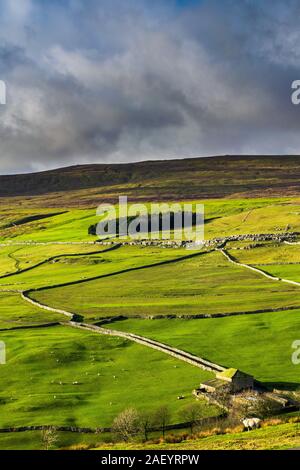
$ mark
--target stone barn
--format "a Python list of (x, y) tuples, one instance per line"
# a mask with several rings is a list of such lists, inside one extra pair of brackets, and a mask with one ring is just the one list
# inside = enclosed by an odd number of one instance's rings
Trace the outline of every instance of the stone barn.
[(218, 391), (223, 388), (225, 388), (231, 393), (236, 393), (240, 392), (244, 390), (252, 390), (254, 386), (254, 377), (236, 369), (230, 368), (216, 374), (216, 378), (200, 384), (199, 392), (213, 393)]

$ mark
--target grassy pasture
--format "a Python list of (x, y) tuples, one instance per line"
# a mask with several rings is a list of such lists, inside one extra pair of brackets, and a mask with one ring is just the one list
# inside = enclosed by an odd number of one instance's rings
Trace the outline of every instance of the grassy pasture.
[[(9, 228), (0, 228), (0, 236), (2, 240), (27, 241), (43, 242), (76, 241), (90, 240), (97, 239), (88, 235), (88, 226), (97, 222), (96, 211), (91, 209), (65, 211), (61, 209), (62, 214), (16, 226)], [(44, 210), (32, 210), (28, 209), (21, 211), (17, 210), (12, 220), (9, 218), (4, 220), (12, 221), (15, 219), (19, 219), (21, 215), (25, 216), (29, 216), (33, 214), (44, 213)], [(48, 211), (54, 213), (59, 211), (54, 209)]]
[(14, 272), (18, 270), (18, 258), (16, 257), (19, 250), (19, 247), (14, 246), (12, 247), (0, 247), (0, 276), (7, 274), (11, 272)]
[(256, 273), (229, 263), (220, 253), (215, 252), (206, 254), (190, 259), (156, 267), (152, 267), (116, 275), (81, 284), (42, 290), (31, 294), (32, 297), (46, 304), (81, 314), (91, 322), (101, 318), (121, 315), (126, 316), (189, 315), (226, 313), (252, 311), (300, 305), (300, 289), (295, 286), (273, 282)]
[(291, 311), (209, 319), (187, 320), (176, 319), (146, 320), (130, 319), (113, 323), (114, 328), (140, 334), (150, 338), (155, 339), (219, 363), (225, 366), (238, 368), (253, 375), (259, 380), (270, 386), (282, 387), (294, 389), (300, 387), (300, 367), (293, 364), (291, 358), (293, 352), (292, 343), (300, 338), (300, 310)]
[[(0, 279), (0, 287), (5, 286), (12, 289), (15, 285), (19, 289), (25, 290), (26, 289), (43, 287), (76, 281), (109, 274), (123, 270), (141, 266), (155, 264), (186, 256), (190, 253), (184, 249), (162, 249), (154, 247), (145, 247), (126, 246), (112, 250), (101, 252), (101, 247), (99, 247), (99, 254), (95, 254), (83, 256), (68, 256), (62, 257), (38, 267), (32, 270), (6, 278)], [(91, 251), (97, 251), (98, 247), (93, 245), (88, 249)], [(76, 252), (76, 246), (73, 246), (73, 252)], [(64, 251), (64, 245), (61, 249), (62, 254)]]
[[(0, 339), (6, 343), (7, 357), (7, 364), (1, 366), (1, 382), (6, 385), (0, 390), (0, 427), (28, 425), (71, 425), (91, 427), (110, 426), (113, 418), (126, 407), (134, 406), (141, 410), (152, 411), (161, 404), (168, 404), (172, 412), (172, 422), (180, 421), (177, 414), (180, 408), (193, 400), (191, 393), (200, 380), (209, 378), (213, 375), (164, 354), (119, 338), (109, 337), (84, 332), (67, 327), (58, 326), (34, 330), (28, 330), (9, 332), (1, 332)], [(203, 416), (216, 413), (216, 409), (203, 403)], [(177, 395), (186, 395), (186, 400), (178, 401)]]
[[(206, 238), (212, 238), (216, 236), (225, 236), (234, 234), (267, 233), (278, 233), (286, 231), (300, 231), (300, 209), (299, 200), (286, 201), (271, 199), (259, 207), (255, 207), (249, 200), (243, 200), (243, 210), (232, 214), (224, 212), (219, 216), (211, 216), (216, 218), (208, 224), (206, 228)], [(234, 208), (238, 207), (238, 200), (232, 200), (232, 205)], [(209, 202), (207, 206), (209, 214)]]
[[(260, 275), (229, 263), (220, 253), (211, 253), (181, 261), (177, 259), (190, 253), (185, 250), (132, 247), (123, 247), (109, 252), (90, 255), (85, 253), (106, 247), (87, 245), (54, 245), (60, 241), (91, 241), (95, 238), (88, 235), (88, 227), (98, 221), (94, 209), (67, 209), (66, 213), (37, 220), (4, 229), (8, 223), (36, 214), (60, 212), (56, 209), (4, 208), (0, 215), (0, 241), (19, 241), (54, 242), (51, 246), (0, 247), (0, 275), (33, 266), (51, 256), (67, 255), (30, 271), (0, 280), (0, 289), (44, 289), (31, 294), (33, 298), (51, 306), (82, 314), (87, 321), (94, 322), (104, 317), (120, 315), (128, 316), (189, 315), (240, 312), (300, 305), (300, 287), (270, 281)], [(128, 406), (151, 410), (162, 404), (169, 404), (174, 422), (179, 420), (178, 411), (192, 400), (191, 389), (212, 375), (156, 351), (116, 338), (111, 338), (59, 326), (48, 328), (0, 332), (0, 339), (7, 343), (8, 363), (0, 369), (3, 386), (0, 392), (0, 427), (37, 424), (90, 426), (109, 426), (115, 415)], [(300, 309), (283, 312), (196, 320), (172, 319), (146, 320), (130, 319), (114, 323), (114, 328), (144, 335), (178, 347), (229, 367), (236, 367), (252, 374), (267, 385), (293, 389), (300, 386), (299, 366), (291, 364), (292, 342), (300, 337)], [(206, 204), (206, 239), (236, 233), (262, 233), (300, 230), (300, 200), (288, 198), (201, 201)], [(300, 259), (300, 246), (268, 244), (247, 250), (230, 250), (230, 254), (242, 262), (255, 265), (278, 276), (300, 281), (299, 267)], [(18, 293), (0, 292), (0, 328), (34, 325), (63, 319), (60, 315), (38, 309), (22, 300)], [(245, 435), (231, 437), (218, 436), (187, 445), (202, 448), (229, 448), (254, 446), (255, 438), (246, 443)], [(0, 435), (0, 448), (40, 448), (40, 433), (23, 433), (17, 437)], [(262, 438), (257, 436), (257, 446), (277, 446), (292, 445), (293, 440), (280, 441), (280, 435), (267, 430)], [(48, 286), (113, 274), (105, 278), (53, 289), (44, 288)], [(86, 436), (61, 436), (60, 446), (84, 441)], [(172, 260), (176, 262), (119, 274), (113, 273)], [(203, 416), (215, 414), (216, 410), (203, 404)], [(288, 439), (295, 428), (286, 428)], [(182, 394), (188, 397), (181, 402), (176, 397)], [(73, 252), (87, 255), (80, 257), (72, 257)], [(232, 247), (246, 245), (235, 243)]]
[(277, 277), (292, 280), (300, 283), (300, 245), (279, 245), (265, 244), (263, 246), (246, 250), (232, 250), (228, 252), (239, 262), (253, 265)]
[[(300, 231), (300, 200), (295, 198), (250, 198), (248, 199), (226, 199), (204, 200), (192, 200), (186, 202), (193, 203), (203, 203), (205, 207), (205, 216), (206, 220), (205, 231), (205, 238), (221, 237), (233, 234), (250, 233), (261, 233), (278, 232), (287, 230)], [(8, 208), (2, 207), (0, 217), (0, 240), (29, 241), (47, 242), (64, 241), (79, 241), (94, 240), (98, 238), (88, 234), (88, 227), (98, 222), (99, 218), (96, 214), (97, 203), (90, 209), (56, 209), (18, 208), (14, 211)], [(9, 223), (24, 217), (28, 217), (34, 214), (55, 213), (60, 211), (64, 213), (10, 228), (3, 228)], [(33, 202), (29, 200), (28, 205)], [(129, 197), (129, 204), (132, 202)]]
[(44, 261), (51, 257), (60, 256), (63, 254), (69, 255), (74, 254), (83, 254), (95, 251), (99, 251), (100, 252), (107, 247), (100, 245), (87, 245), (79, 244), (73, 245), (69, 244), (63, 245), (58, 244), (54, 245), (39, 245), (17, 246), (16, 245), (0, 247), (0, 276), (20, 271), (21, 270), (26, 269)]
[(300, 245), (293, 245), (281, 244), (267, 243), (254, 248), (249, 249), (237, 250), (228, 250), (231, 255), (238, 261), (242, 263), (264, 267), (262, 266), (266, 264), (266, 269), (268, 265), (298, 263), (300, 264)]
[(263, 267), (264, 271), (265, 271), (279, 278), (292, 280), (298, 282), (300, 282), (300, 264), (287, 264), (283, 265), (268, 265)]
[(4, 292), (0, 292), (0, 328), (4, 329), (34, 325), (38, 325), (62, 320), (62, 316), (55, 313), (42, 310), (24, 301), (18, 293)]

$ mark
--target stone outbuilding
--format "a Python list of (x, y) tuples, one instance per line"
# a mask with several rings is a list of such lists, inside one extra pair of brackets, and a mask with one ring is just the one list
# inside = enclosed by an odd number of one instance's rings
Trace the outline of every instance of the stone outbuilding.
[(236, 393), (240, 392), (244, 390), (252, 390), (254, 386), (254, 378), (250, 375), (243, 372), (237, 369), (230, 368), (216, 374), (216, 378), (212, 379), (200, 384), (199, 392), (212, 393), (217, 392), (223, 388), (227, 390), (231, 393)]

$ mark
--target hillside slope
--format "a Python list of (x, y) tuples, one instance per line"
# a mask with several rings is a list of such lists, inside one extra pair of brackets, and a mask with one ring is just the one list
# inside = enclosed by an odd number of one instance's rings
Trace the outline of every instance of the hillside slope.
[(114, 200), (121, 194), (126, 195), (135, 200), (158, 200), (195, 199), (233, 197), (241, 196), (296, 195), (300, 194), (300, 156), (224, 156), (220, 157), (199, 158), (178, 160), (152, 161), (123, 164), (96, 164), (75, 166), (37, 173), (0, 176), (0, 197), (31, 196), (42, 196), (47, 194), (60, 193), (55, 195), (63, 199), (66, 194), (72, 192), (77, 198), (77, 204), (84, 199), (85, 204), (93, 203), (105, 196), (105, 200)]

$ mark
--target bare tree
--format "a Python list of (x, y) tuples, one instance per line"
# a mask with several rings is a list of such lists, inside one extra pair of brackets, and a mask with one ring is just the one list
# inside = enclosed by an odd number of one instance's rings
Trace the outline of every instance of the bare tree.
[(254, 415), (262, 419), (268, 417), (273, 416), (279, 413), (282, 407), (282, 405), (276, 401), (270, 398), (263, 396), (262, 396), (253, 403), (249, 409), (252, 413)]
[(52, 446), (56, 443), (58, 439), (58, 435), (56, 429), (52, 427), (48, 427), (50, 428), (43, 429), (41, 433), (42, 435), (42, 439), (43, 449), (48, 451), (49, 450), (50, 450)]
[(243, 418), (251, 416), (258, 417), (262, 419), (268, 417), (273, 416), (279, 413), (283, 405), (275, 400), (265, 396), (264, 394), (259, 394), (253, 395), (246, 392), (240, 394), (240, 400), (234, 402), (231, 411), (231, 416), (239, 420)]
[(199, 421), (202, 417), (203, 415), (203, 411), (202, 407), (199, 403), (195, 402), (188, 405), (183, 408), (180, 413), (181, 416), (184, 421), (190, 423), (190, 427), (191, 433), (193, 435), (194, 427)]
[(153, 425), (154, 418), (153, 417), (150, 413), (144, 412), (145, 413), (141, 413), (139, 417), (140, 429), (143, 434), (145, 442), (146, 440), (147, 442), (149, 432), (151, 429)]
[(112, 427), (112, 431), (116, 436), (118, 438), (126, 442), (127, 442), (131, 439), (139, 434), (140, 430), (140, 423), (138, 411), (133, 408), (128, 408), (122, 412), (114, 419)]
[(220, 406), (226, 410), (227, 410), (230, 408), (231, 404), (231, 395), (228, 387), (226, 385), (225, 387), (221, 387), (221, 388), (216, 390), (212, 395), (213, 395), (213, 397)]
[(164, 438), (167, 425), (170, 423), (171, 415), (168, 406), (160, 406), (156, 411), (154, 415), (154, 421), (155, 425), (157, 425), (162, 432)]

